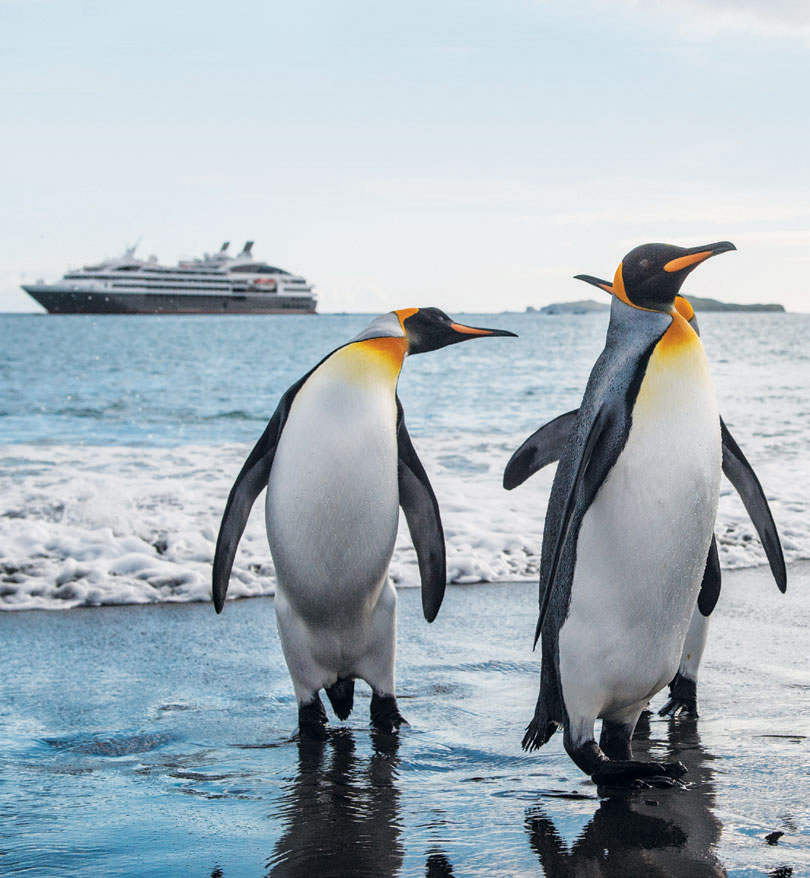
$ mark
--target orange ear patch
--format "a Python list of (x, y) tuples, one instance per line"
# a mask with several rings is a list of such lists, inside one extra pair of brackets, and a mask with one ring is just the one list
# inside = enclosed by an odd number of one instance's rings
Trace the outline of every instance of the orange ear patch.
[(676, 296), (674, 303), (675, 308), (680, 315), (684, 317), (687, 321), (691, 321), (694, 318), (695, 314), (694, 310), (688, 300), (681, 296)]
[(620, 263), (616, 271), (614, 278), (613, 287), (611, 292), (619, 299), (626, 304), (640, 310), (650, 310), (648, 309), (640, 308), (628, 299), (624, 284), (622, 271), (623, 263)]
[(396, 314), (404, 333), (405, 332), (404, 321), (418, 312), (420, 308), (408, 308), (404, 309), (395, 310), (394, 313)]

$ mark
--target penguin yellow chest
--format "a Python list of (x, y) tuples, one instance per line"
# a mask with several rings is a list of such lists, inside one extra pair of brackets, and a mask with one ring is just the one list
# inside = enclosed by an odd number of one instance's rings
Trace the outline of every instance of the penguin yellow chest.
[(396, 537), (398, 518), (398, 500), (396, 420), (396, 384), (406, 350), (404, 339), (386, 338), (355, 343), (335, 352), (310, 376), (295, 398), (279, 442), (268, 485), (266, 501), (267, 532), (279, 586), (301, 613), (322, 614), (322, 601), (330, 596), (344, 605), (362, 605), (383, 584)]
[(626, 444), (583, 519), (577, 543), (577, 559), (568, 618), (561, 632), (561, 650), (566, 641), (575, 649), (598, 630), (598, 643), (591, 643), (591, 661), (600, 667), (609, 707), (649, 697), (673, 676), (701, 582), (717, 509), (721, 463), (719, 414), (702, 344), (682, 316), (674, 315), (672, 324), (652, 352), (632, 413), (632, 421)]

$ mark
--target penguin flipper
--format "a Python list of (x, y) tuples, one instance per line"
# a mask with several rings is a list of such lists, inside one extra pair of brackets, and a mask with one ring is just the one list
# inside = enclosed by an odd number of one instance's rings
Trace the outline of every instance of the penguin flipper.
[(423, 611), (426, 621), (433, 622), (440, 608), (446, 587), (446, 556), (444, 536), (438, 503), (426, 473), (413, 446), (405, 424), (402, 404), (397, 396), (397, 429), (399, 498), (416, 552), (420, 573)]
[(713, 533), (697, 603), (700, 613), (705, 617), (711, 615), (719, 597), (721, 586), (721, 574), (718, 550), (715, 536)]
[[(607, 473), (615, 462), (618, 451), (612, 455), (598, 453), (598, 446), (612, 444), (603, 440), (609, 437), (611, 425), (621, 423), (625, 416), (625, 412), (614, 412), (615, 403), (606, 402), (597, 411), (580, 452), (576, 465), (574, 478), (570, 481), (559, 524), (554, 540), (553, 549), (547, 575), (540, 578), (540, 608), (534, 641), (535, 647), (539, 638), (554, 588), (562, 552), (571, 529), (580, 484), (585, 480), (585, 496), (583, 506), (583, 513), (590, 505)], [(593, 468), (592, 461), (596, 464)]]
[(507, 490), (511, 490), (518, 486), (543, 467), (558, 460), (573, 428), (578, 414), (578, 409), (563, 414), (542, 426), (524, 441), (511, 457), (505, 468), (503, 478), (503, 487)]
[(255, 500), (267, 485), (278, 442), (295, 396), (310, 372), (288, 389), (282, 397), (264, 432), (252, 450), (241, 470), (230, 492), (219, 531), (213, 565), (212, 594), (216, 612), (222, 613), (236, 551)]
[(778, 588), (783, 594), (786, 590), (786, 569), (781, 544), (768, 502), (756, 474), (721, 418), (722, 454), (722, 464), (723, 472), (737, 491), (759, 536), (766, 553), (770, 567)]

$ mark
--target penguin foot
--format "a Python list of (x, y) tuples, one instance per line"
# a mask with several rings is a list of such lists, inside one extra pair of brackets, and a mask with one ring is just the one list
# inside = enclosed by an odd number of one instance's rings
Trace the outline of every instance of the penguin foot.
[(699, 715), (695, 680), (682, 676), (679, 671), (669, 685), (670, 695), (669, 699), (659, 712), (659, 716), (667, 716), (676, 717), (682, 714), (691, 718), (697, 718)]
[(688, 771), (681, 762), (662, 763), (646, 762), (631, 760), (606, 760), (590, 775), (593, 782), (599, 786), (630, 786), (634, 788), (644, 788), (644, 785), (658, 785), (657, 782), (664, 781), (668, 786), (672, 785), (668, 781), (676, 781)]
[(665, 775), (650, 777), (646, 782), (648, 786), (663, 789), (675, 788), (676, 787), (684, 788), (688, 785), (678, 778), (670, 777)]
[(341, 720), (345, 720), (351, 712), (353, 707), (353, 702), (355, 682), (353, 678), (339, 678), (334, 684), (325, 690), (336, 716)]
[(326, 740), (328, 736), (327, 727), (327, 718), (325, 710), (319, 696), (316, 694), (315, 699), (307, 705), (299, 705), (298, 723), (299, 727), (299, 740), (322, 741)]
[(627, 791), (658, 789), (684, 788), (688, 785), (680, 780), (662, 775), (643, 779), (637, 778), (620, 781), (615, 780), (597, 785), (597, 794), (604, 798), (610, 798), (619, 793)]
[(633, 723), (617, 723), (604, 719), (599, 743), (599, 747), (610, 760), (622, 760), (627, 761), (632, 760), (632, 750), (631, 743), (634, 727)]
[(399, 711), (395, 695), (383, 695), (373, 692), (370, 707), (371, 723), (374, 729), (380, 732), (390, 734), (398, 731), (401, 724), (408, 724)]

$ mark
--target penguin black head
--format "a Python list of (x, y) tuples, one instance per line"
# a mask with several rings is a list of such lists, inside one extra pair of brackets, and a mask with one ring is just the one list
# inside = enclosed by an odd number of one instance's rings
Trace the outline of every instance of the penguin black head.
[(621, 300), (634, 307), (648, 310), (671, 311), (675, 299), (687, 275), (698, 265), (711, 256), (737, 249), (731, 242), (723, 241), (712, 244), (688, 248), (658, 243), (647, 244), (636, 247), (626, 255), (617, 269), (613, 284), (613, 292)]
[(453, 344), (479, 337), (492, 336), (517, 337), (515, 333), (504, 330), (471, 327), (453, 321), (447, 314), (435, 307), (408, 309), (396, 312), (399, 317), (407, 338), (409, 355), (431, 351)]

